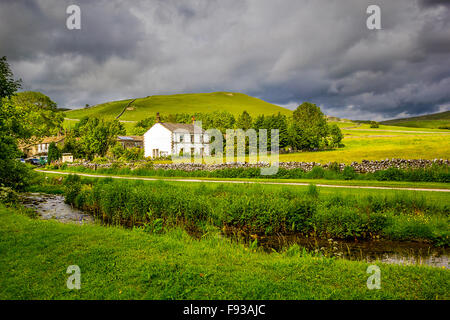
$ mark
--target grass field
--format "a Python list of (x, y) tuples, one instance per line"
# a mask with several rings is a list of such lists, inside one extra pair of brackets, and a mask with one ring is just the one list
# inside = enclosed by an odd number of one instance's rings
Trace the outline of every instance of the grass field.
[[(269, 115), (279, 113), (289, 115), (293, 112), (287, 109), (241, 93), (216, 92), (214, 93), (182, 94), (158, 96), (152, 96), (136, 99), (131, 106), (134, 110), (126, 110), (124, 114), (120, 117), (121, 120), (136, 121), (155, 116), (157, 111), (164, 115), (180, 113), (186, 113), (190, 114), (198, 112), (203, 112), (207, 113), (217, 111), (227, 111), (236, 116), (241, 114), (245, 109), (252, 117), (261, 114)], [(85, 116), (90, 116), (94, 115), (98, 117), (111, 120), (118, 116), (132, 99), (127, 100), (110, 102), (101, 104), (85, 109), (80, 109), (66, 112), (67, 118), (74, 119), (80, 119)]]
[(383, 124), (395, 126), (411, 127), (422, 128), (438, 128), (441, 126), (450, 126), (450, 111), (445, 111), (447, 112), (443, 112), (432, 114), (422, 116), (398, 119), (389, 120), (381, 122)]
[(368, 135), (360, 135), (354, 131), (351, 132), (356, 136), (345, 136), (343, 143), (345, 147), (333, 150), (314, 152), (305, 152), (289, 154), (280, 154), (280, 161), (296, 161), (326, 163), (335, 161), (348, 164), (354, 161), (360, 162), (362, 160), (383, 160), (389, 158), (418, 159), (433, 159), (437, 158), (450, 159), (450, 135), (442, 134), (417, 134), (413, 135), (407, 134), (393, 136), (389, 135), (384, 137)]
[[(93, 225), (64, 224), (54, 221), (33, 220), (10, 209), (0, 207), (0, 253), (0, 299), (449, 299), (450, 279), (448, 270), (422, 266), (402, 266), (377, 263), (381, 270), (381, 290), (368, 290), (366, 286), (368, 263), (317, 257), (294, 250), (270, 254), (253, 250), (214, 235), (205, 236), (202, 240), (194, 240), (181, 229), (174, 229), (162, 234), (150, 234), (143, 231)], [(69, 276), (66, 272), (68, 265), (79, 265), (81, 272), (81, 290), (67, 290), (66, 283)]]

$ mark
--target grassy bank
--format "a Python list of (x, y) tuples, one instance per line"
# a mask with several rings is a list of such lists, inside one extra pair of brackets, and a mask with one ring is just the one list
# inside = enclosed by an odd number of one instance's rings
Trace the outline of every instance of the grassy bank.
[[(422, 266), (402, 266), (378, 264), (381, 269), (381, 290), (367, 290), (366, 283), (369, 274), (366, 273), (367, 263), (311, 256), (293, 248), (284, 253), (268, 254), (260, 251), (254, 252), (241, 245), (211, 235), (197, 241), (179, 229), (174, 229), (161, 234), (147, 233), (140, 230), (125, 230), (117, 227), (65, 224), (53, 221), (34, 220), (15, 213), (13, 209), (0, 208), (0, 299), (449, 299), (450, 286), (448, 270)], [(69, 265), (78, 265), (81, 270), (81, 290), (67, 290), (66, 283), (69, 276), (65, 271)]]
[(80, 165), (68, 167), (64, 165), (62, 166), (49, 166), (50, 170), (57, 170), (76, 173), (84, 173), (128, 176), (151, 177), (182, 177), (205, 178), (228, 178), (261, 179), (269, 180), (274, 179), (312, 179), (335, 180), (374, 181), (396, 181), (419, 182), (431, 182), (446, 183), (450, 182), (450, 173), (449, 166), (445, 165), (434, 165), (430, 167), (414, 169), (415, 168), (401, 169), (392, 167), (385, 170), (380, 170), (373, 173), (356, 173), (352, 167), (346, 166), (341, 172), (338, 166), (332, 167), (325, 169), (319, 166), (314, 167), (311, 171), (307, 172), (300, 168), (291, 169), (279, 168), (276, 174), (270, 175), (262, 175), (260, 168), (229, 168), (214, 170), (213, 171), (201, 170), (188, 171), (175, 169), (157, 169), (153, 167), (152, 163), (147, 163), (145, 167), (137, 168), (131, 168), (125, 165), (108, 168), (97, 168), (96, 170)]
[[(247, 178), (243, 179), (239, 178), (215, 178), (195, 177), (195, 179), (186, 178), (186, 180), (204, 182), (215, 182), (219, 183), (224, 182), (252, 182), (264, 184), (265, 183), (283, 183), (287, 185), (291, 183), (311, 184), (331, 186), (354, 186), (398, 188), (411, 188), (434, 189), (450, 189), (450, 183), (424, 182), (391, 181), (355, 180), (338, 180), (316, 179), (281, 179)], [(64, 170), (35, 170), (38, 172), (50, 177), (63, 177), (69, 174), (75, 174), (108, 178), (111, 177), (116, 177), (126, 179), (156, 179), (158, 180), (183, 182), (185, 177), (175, 177), (147, 176), (120, 174), (110, 175), (112, 174), (101, 174), (95, 171), (91, 173), (71, 171), (71, 170), (66, 169)], [(34, 186), (31, 186), (31, 192)]]
[(270, 234), (281, 233), (301, 233), (305, 235), (327, 238), (354, 239), (369, 239), (375, 237), (400, 240), (427, 240), (439, 245), (449, 245), (449, 194), (441, 194), (433, 201), (423, 195), (406, 191), (398, 192), (390, 191), (378, 194), (361, 192), (351, 194), (343, 192), (321, 195), (317, 187), (291, 188), (280, 186), (205, 184), (194, 185), (186, 183), (168, 183), (160, 181), (134, 181), (106, 179), (81, 179), (76, 176), (67, 176), (65, 180), (65, 194), (67, 202), (81, 209), (88, 210), (114, 224), (141, 225), (151, 229), (182, 225), (188, 230), (202, 232), (210, 225), (220, 228), (235, 228), (248, 233)]

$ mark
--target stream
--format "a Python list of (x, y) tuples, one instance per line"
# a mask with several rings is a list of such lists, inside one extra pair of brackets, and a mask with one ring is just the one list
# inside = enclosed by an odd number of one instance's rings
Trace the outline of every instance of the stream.
[[(259, 236), (257, 238), (258, 246), (262, 247), (265, 251), (270, 252), (274, 250), (278, 251), (292, 244), (296, 244), (310, 252), (320, 253), (328, 257), (334, 257), (354, 260), (371, 262), (380, 261), (384, 263), (407, 265), (425, 265), (448, 268), (448, 248), (442, 247), (434, 247), (431, 243), (411, 241), (375, 240), (367, 241), (347, 241), (331, 239), (324, 239), (308, 238), (298, 235), (281, 235)], [(22, 195), (22, 202), (24, 206), (32, 209), (39, 213), (40, 217), (45, 220), (54, 219), (64, 223), (90, 224), (96, 222), (93, 216), (84, 212), (71, 207), (70, 205), (64, 203), (64, 196), (38, 193), (28, 193)], [(225, 234), (226, 236), (243, 240), (248, 243), (255, 240), (248, 236), (237, 236), (233, 234)]]
[(91, 215), (83, 212), (72, 207), (64, 202), (64, 196), (59, 195), (36, 193), (28, 193), (22, 195), (22, 204), (26, 207), (35, 210), (40, 216), (44, 220), (54, 219), (64, 223), (68, 223), (70, 222), (79, 224), (94, 223), (94, 217)]

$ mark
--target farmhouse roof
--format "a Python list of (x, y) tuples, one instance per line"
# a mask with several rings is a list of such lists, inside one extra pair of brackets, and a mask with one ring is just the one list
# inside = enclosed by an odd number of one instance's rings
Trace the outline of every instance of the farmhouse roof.
[(65, 136), (49, 136), (51, 137), (46, 137), (42, 139), (40, 143), (50, 143), (54, 142), (56, 143), (61, 141), (65, 139)]
[[(179, 131), (183, 130), (193, 134), (194, 133), (194, 125), (192, 124), (172, 123), (162, 122), (159, 123), (172, 132)], [(200, 133), (198, 132), (204, 133), (205, 131), (198, 126), (195, 126), (197, 128), (195, 133)]]
[(36, 137), (29, 143), (23, 140), (19, 140), (18, 147), (21, 148), (29, 147), (40, 144), (49, 144), (53, 142), (57, 143), (62, 141), (66, 138), (65, 137), (64, 135), (60, 136), (53, 136), (40, 138), (36, 138)]
[(143, 141), (144, 137), (142, 136), (117, 136), (118, 141), (119, 140), (128, 141)]

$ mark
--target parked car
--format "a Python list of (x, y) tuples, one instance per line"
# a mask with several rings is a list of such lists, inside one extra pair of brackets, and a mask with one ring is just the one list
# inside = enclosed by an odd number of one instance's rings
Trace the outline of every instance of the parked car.
[(32, 159), (28, 159), (28, 162), (33, 165), (40, 165), (40, 159), (34, 158), (30, 158)]

